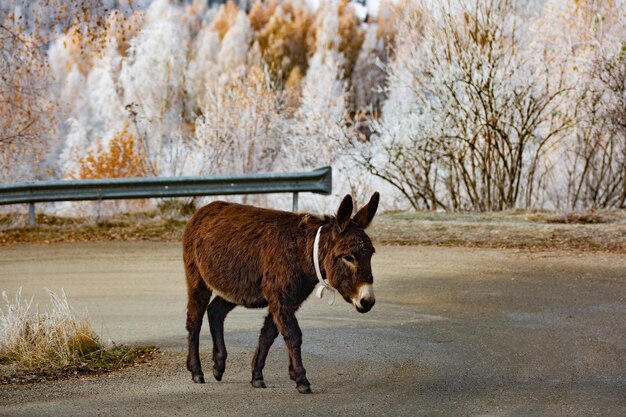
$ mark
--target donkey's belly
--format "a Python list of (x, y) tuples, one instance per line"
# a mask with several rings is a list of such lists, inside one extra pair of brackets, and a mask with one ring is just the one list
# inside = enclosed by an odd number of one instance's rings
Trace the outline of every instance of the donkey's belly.
[(235, 304), (243, 306), (249, 308), (263, 308), (268, 306), (267, 300), (263, 297), (262, 293), (256, 294), (243, 294), (240, 292), (234, 293), (231, 291), (216, 288), (212, 286), (207, 283), (207, 285), (211, 290), (214, 296), (218, 296), (222, 298)]

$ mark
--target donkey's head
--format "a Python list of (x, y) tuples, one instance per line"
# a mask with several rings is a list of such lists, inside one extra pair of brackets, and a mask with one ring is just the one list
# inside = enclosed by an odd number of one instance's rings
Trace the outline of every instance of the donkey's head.
[(379, 193), (375, 192), (371, 198), (368, 204), (361, 208), (353, 218), (353, 202), (350, 195), (345, 196), (338, 209), (335, 222), (332, 227), (328, 252), (324, 259), (323, 264), (329, 284), (336, 289), (347, 302), (353, 304), (359, 312), (363, 313), (367, 312), (374, 306), (375, 300), (373, 289), (373, 278), (371, 266), (371, 259), (375, 250), (370, 239), (364, 230), (369, 226), (377, 210), (379, 201)]

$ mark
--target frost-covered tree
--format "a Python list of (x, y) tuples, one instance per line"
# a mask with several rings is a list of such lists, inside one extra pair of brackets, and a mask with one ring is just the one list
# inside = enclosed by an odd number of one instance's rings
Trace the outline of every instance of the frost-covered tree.
[(572, 208), (588, 207), (601, 208), (612, 207), (625, 208), (626, 196), (626, 50), (622, 49), (613, 54), (600, 54), (594, 61), (589, 81), (581, 86), (584, 93), (579, 104), (579, 112), (574, 139), (574, 147), (563, 150), (568, 154), (566, 160), (572, 164), (564, 167), (567, 173), (569, 205)]
[(388, 99), (384, 106), (382, 119), (372, 121), (376, 133), (369, 147), (361, 147), (360, 162), (372, 173), (396, 187), (415, 208), (495, 210), (532, 205), (545, 152), (558, 143), (559, 136), (569, 123), (562, 111), (562, 102), (566, 88), (551, 75), (551, 65), (526, 52), (521, 20), (515, 15), (512, 3), (506, 0), (477, 0), (470, 8), (466, 2), (460, 1), (442, 6), (427, 7), (414, 2), (412, 8), (407, 7), (397, 33), (395, 58), (389, 67)]
[(353, 112), (371, 112), (375, 114), (379, 114), (386, 96), (383, 89), (386, 79), (386, 74), (384, 67), (388, 60), (388, 53), (383, 40), (379, 38), (377, 33), (378, 29), (377, 25), (370, 25), (367, 29), (364, 42), (354, 66), (350, 91), (350, 110)]
[(269, 2), (265, 6), (257, 2), (250, 13), (251, 20), (257, 31), (255, 41), (258, 45), (263, 59), (273, 75), (274, 80), (280, 82), (287, 80), (293, 74), (305, 74), (308, 64), (309, 46), (307, 42), (307, 34), (311, 25), (311, 12), (301, 3), (286, 1), (279, 5), (275, 2)]
[(140, 24), (141, 18), (137, 13), (128, 19), (116, 10), (106, 16), (106, 27), (95, 39), (85, 35), (74, 26), (69, 32), (56, 38), (48, 49), (48, 59), (55, 82), (51, 89), (59, 107), (59, 129), (64, 143), (57, 149), (58, 161), (58, 176), (74, 175), (80, 171), (80, 158), (100, 146), (106, 147), (109, 141), (118, 131), (122, 130), (127, 122), (127, 112), (124, 108), (123, 91), (119, 81), (122, 63), (128, 48), (128, 37), (137, 30), (134, 24)]
[[(371, 194), (369, 189), (370, 183), (362, 168), (355, 166), (354, 162), (347, 152), (344, 130), (347, 122), (346, 93), (346, 81), (343, 77), (347, 60), (341, 51), (342, 39), (338, 34), (340, 29), (339, 13), (336, 2), (327, 2), (319, 7), (315, 35), (315, 52), (309, 61), (309, 67), (303, 80), (300, 104), (291, 123), (291, 134), (287, 145), (292, 151), (285, 154), (289, 157), (281, 164), (293, 170), (299, 170), (331, 165), (334, 171), (334, 192), (337, 197), (350, 192), (359, 199)], [(307, 202), (317, 210), (328, 209), (328, 203), (319, 199), (311, 198)]]
[(53, 124), (50, 115), (55, 109), (46, 92), (51, 81), (45, 56), (42, 52), (39, 38), (23, 30), (18, 16), (4, 16), (0, 12), (0, 182), (31, 180), (41, 176), (46, 169), (41, 163), (54, 138)]
[(194, 118), (199, 112), (206, 94), (206, 86), (219, 77), (218, 60), (218, 56), (220, 49), (220, 40), (219, 35), (210, 25), (205, 24), (193, 41), (191, 58), (186, 71), (186, 94), (187, 92), (186, 114)]
[(130, 43), (129, 57), (123, 62), (120, 77), (120, 83), (124, 92), (124, 103), (135, 128), (137, 136), (144, 149), (152, 175), (171, 175), (180, 171), (181, 167), (177, 164), (173, 165), (169, 155), (180, 145), (185, 135), (183, 122), (184, 102), (185, 72), (190, 36), (186, 18), (183, 12), (166, 0), (156, 0), (148, 8), (142, 30)]
[(59, 156), (62, 176), (80, 171), (79, 160), (85, 153), (100, 146), (106, 146), (111, 138), (124, 127), (127, 120), (122, 98), (119, 92), (119, 86), (118, 79), (121, 67), (121, 58), (118, 52), (116, 43), (112, 42), (103, 56), (95, 62), (87, 77), (83, 76), (77, 66), (73, 66), (69, 73), (64, 78), (58, 68), (56, 70), (63, 81), (61, 91), (62, 105), (66, 112), (70, 115), (64, 127), (67, 133), (64, 145)]
[(252, 67), (247, 74), (237, 73), (225, 82), (223, 78), (216, 86), (207, 90), (201, 116), (197, 119), (195, 134), (198, 159), (197, 164), (199, 172), (203, 174), (268, 172), (276, 169), (274, 163), (282, 150), (285, 135), (282, 114), (282, 101), (280, 95), (272, 85), (269, 72), (261, 67)]
[(221, 73), (229, 77), (231, 71), (239, 71), (245, 68), (247, 61), (248, 53), (253, 34), (248, 18), (244, 11), (240, 10), (237, 14), (235, 21), (226, 34), (223, 39), (220, 51), (218, 57), (218, 63)]
[(626, 16), (623, 12), (624, 1), (613, 2), (591, 1), (566, 3), (551, 1), (546, 3), (542, 14), (536, 24), (550, 42), (547, 51), (547, 58), (554, 65), (562, 65), (566, 70), (566, 78), (573, 90), (569, 97), (569, 108), (573, 109), (574, 125), (561, 147), (554, 152), (556, 172), (552, 179), (550, 186), (556, 206), (573, 209), (592, 207), (623, 207), (626, 190), (626, 130), (624, 126), (626, 102)]
[(318, 17), (321, 23), (316, 32), (316, 45), (315, 54), (311, 57), (306, 75), (302, 82), (302, 92), (300, 106), (295, 115), (294, 131), (291, 140), (291, 147), (299, 152), (294, 153), (293, 160), (287, 165), (297, 168), (307, 168), (333, 164), (336, 159), (340, 150), (338, 145), (342, 135), (341, 127), (344, 121), (345, 109), (344, 97), (345, 83), (341, 77), (341, 69), (345, 59), (339, 50), (339, 39), (337, 35), (339, 26), (338, 14), (335, 5), (329, 1), (322, 9)]

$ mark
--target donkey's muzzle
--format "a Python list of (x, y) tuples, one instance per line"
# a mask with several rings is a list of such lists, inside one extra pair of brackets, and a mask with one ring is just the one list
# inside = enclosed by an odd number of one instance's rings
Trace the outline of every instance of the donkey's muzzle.
[(375, 298), (372, 285), (370, 284), (365, 284), (360, 287), (358, 295), (356, 299), (353, 299), (353, 303), (358, 311), (361, 313), (365, 313), (371, 310), (375, 303)]
[(359, 303), (360, 304), (356, 306), (357, 310), (361, 313), (365, 313), (371, 310), (375, 303), (375, 299), (361, 299)]

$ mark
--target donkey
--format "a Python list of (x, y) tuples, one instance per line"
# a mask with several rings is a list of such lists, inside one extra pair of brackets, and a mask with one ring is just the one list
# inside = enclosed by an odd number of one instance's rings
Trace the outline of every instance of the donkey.
[(289, 355), (289, 374), (300, 393), (312, 393), (301, 358), (302, 334), (295, 313), (319, 282), (330, 291), (336, 291), (360, 313), (368, 312), (375, 304), (371, 258), (375, 250), (365, 231), (376, 213), (380, 194), (374, 193), (369, 202), (352, 217), (353, 203), (351, 196), (347, 194), (340, 204), (336, 216), (317, 217), (309, 214), (298, 214), (218, 201), (201, 208), (189, 221), (183, 234), (183, 256), (188, 295), (186, 328), (188, 332), (188, 346), (187, 367), (195, 383), (205, 383), (199, 355), (199, 337), (203, 316), (206, 310), (213, 343), (213, 376), (221, 382), (227, 357), (223, 331), (225, 317), (237, 305), (249, 308), (268, 308), (252, 364), (252, 387), (265, 388), (263, 370), (270, 347), (279, 333), (283, 336)]

